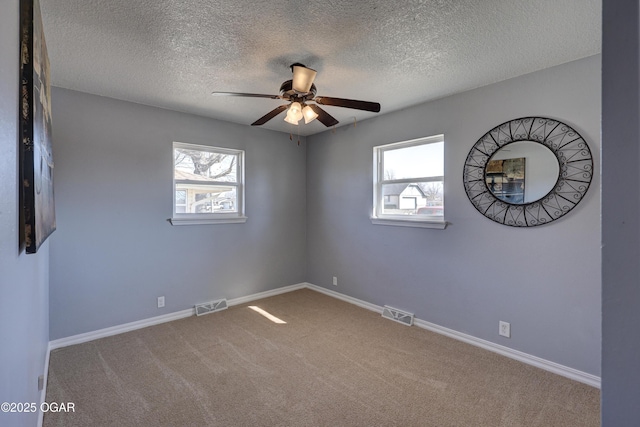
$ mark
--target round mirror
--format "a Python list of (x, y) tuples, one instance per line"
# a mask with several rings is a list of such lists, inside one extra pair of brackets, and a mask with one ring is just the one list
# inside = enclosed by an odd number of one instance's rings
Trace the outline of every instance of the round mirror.
[(492, 194), (497, 198), (508, 203), (520, 205), (533, 202), (541, 199), (553, 189), (558, 179), (559, 171), (559, 163), (552, 150), (546, 146), (534, 141), (518, 141), (498, 149), (487, 162), (484, 173), (486, 186)]
[(493, 128), (477, 141), (467, 156), (464, 168), (464, 185), (468, 198), (477, 210), (491, 220), (506, 225), (518, 227), (528, 227), (542, 225), (558, 219), (573, 209), (585, 195), (590, 185), (593, 172), (593, 159), (587, 143), (573, 128), (557, 120), (541, 117), (527, 117), (509, 121)]

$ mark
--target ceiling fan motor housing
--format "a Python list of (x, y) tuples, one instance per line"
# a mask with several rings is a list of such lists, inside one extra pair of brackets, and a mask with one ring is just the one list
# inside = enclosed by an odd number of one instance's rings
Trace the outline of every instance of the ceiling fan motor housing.
[(298, 100), (299, 102), (312, 100), (315, 96), (317, 90), (315, 84), (312, 84), (309, 92), (305, 93), (299, 93), (293, 89), (293, 80), (288, 80), (283, 82), (280, 88), (280, 96), (284, 99), (293, 101), (294, 100)]

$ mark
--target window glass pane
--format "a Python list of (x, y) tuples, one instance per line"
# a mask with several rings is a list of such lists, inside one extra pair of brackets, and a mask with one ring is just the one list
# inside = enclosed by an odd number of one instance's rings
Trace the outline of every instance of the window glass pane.
[(444, 175), (444, 142), (433, 143), (403, 148), (391, 149), (383, 151), (384, 172), (383, 179), (386, 180), (441, 176)]
[(178, 190), (176, 191), (175, 200), (175, 212), (178, 213), (186, 213), (187, 191), (185, 190)]
[(443, 202), (443, 181), (435, 181), (426, 183), (420, 182), (397, 184), (386, 184), (382, 185), (383, 204), (382, 209), (382, 214), (397, 215), (416, 215), (432, 217), (442, 217), (444, 213)]
[[(234, 213), (238, 212), (238, 205), (237, 188), (234, 186), (224, 186), (177, 184), (176, 199), (176, 213), (194, 213), (198, 214), (215, 213)], [(177, 193), (184, 191), (185, 197), (185, 205), (183, 210), (179, 210)]]
[(185, 149), (183, 148), (174, 148), (174, 179), (179, 180), (212, 181), (233, 182), (237, 182), (237, 170), (238, 156), (234, 154), (230, 154), (207, 151)]

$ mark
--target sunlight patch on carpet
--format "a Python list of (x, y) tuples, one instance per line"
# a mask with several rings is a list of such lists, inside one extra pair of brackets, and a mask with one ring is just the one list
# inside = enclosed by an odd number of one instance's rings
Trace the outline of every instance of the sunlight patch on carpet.
[(253, 310), (262, 315), (273, 322), (279, 324), (286, 324), (286, 322), (271, 314), (257, 306), (251, 306), (247, 307)]

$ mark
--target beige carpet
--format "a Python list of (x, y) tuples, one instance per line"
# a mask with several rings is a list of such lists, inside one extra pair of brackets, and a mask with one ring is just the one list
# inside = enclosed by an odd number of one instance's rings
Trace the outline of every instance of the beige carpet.
[[(44, 426), (435, 426), (542, 426), (599, 426), (599, 390), (416, 327), (408, 327), (382, 318), (377, 314), (310, 290), (299, 290), (201, 317), (192, 317), (53, 351), (50, 360), (47, 402), (74, 402), (76, 413), (46, 413)], [(246, 306), (257, 306), (288, 323), (276, 324)]]

